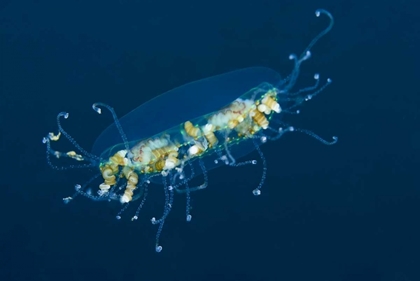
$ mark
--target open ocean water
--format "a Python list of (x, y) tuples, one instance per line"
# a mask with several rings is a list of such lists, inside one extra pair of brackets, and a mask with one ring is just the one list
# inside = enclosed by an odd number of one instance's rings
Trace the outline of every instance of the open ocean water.
[[(154, 1), (144, 0), (86, 1), (1, 0), (0, 5), (0, 226), (0, 281), (82, 281), (86, 280), (117, 281), (413, 281), (420, 281), (420, 179), (420, 100), (419, 79), (420, 5), (415, 1), (274, 0)], [(208, 171), (209, 185), (207, 189), (192, 193), (192, 222), (185, 222), (185, 196), (177, 195), (160, 239), (165, 250), (156, 254), (154, 247), (157, 226), (150, 224), (150, 217), (162, 215), (164, 196), (161, 186), (151, 184), (149, 198), (137, 221), (130, 221), (136, 207), (125, 210), (120, 221), (115, 218), (121, 208), (118, 202), (93, 202), (83, 197), (64, 205), (62, 198), (72, 195), (74, 184), (88, 180), (91, 174), (81, 170), (54, 171), (47, 164), (42, 138), (49, 132), (57, 132), (56, 117), (60, 111), (70, 112), (70, 117), (62, 124), (83, 148), (90, 150), (96, 138), (113, 120), (108, 112), (98, 116), (90, 107), (96, 101), (111, 105), (122, 116), (160, 94), (189, 82), (246, 67), (263, 66), (272, 68), (286, 78), (294, 66), (288, 54), (302, 52), (313, 37), (329, 24), (326, 16), (314, 17), (317, 8), (327, 9), (335, 18), (333, 29), (312, 48), (312, 57), (304, 63), (296, 86), (301, 89), (312, 82), (313, 73), (321, 73), (321, 82), (329, 77), (334, 82), (315, 98), (301, 107), (301, 114), (287, 116), (287, 121), (294, 126), (314, 131), (327, 140), (338, 135), (338, 144), (327, 147), (304, 134), (292, 133), (260, 147), (267, 160), (267, 179), (260, 196), (254, 197), (251, 192), (258, 184), (262, 171), (260, 165), (235, 168), (223, 167)], [(197, 102), (211, 101), (213, 95), (197, 92)], [(63, 141), (53, 145), (62, 150), (73, 150), (71, 143)], [(162, 112), (161, 119), (181, 114), (174, 103), (174, 111)], [(242, 159), (259, 158), (256, 151)]]

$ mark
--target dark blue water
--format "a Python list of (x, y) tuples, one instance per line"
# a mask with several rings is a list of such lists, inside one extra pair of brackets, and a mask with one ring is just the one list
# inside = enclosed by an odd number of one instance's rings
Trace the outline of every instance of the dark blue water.
[[(420, 232), (418, 216), (420, 212), (420, 181), (417, 176), (420, 168), (419, 83), (419, 36), (418, 4), (414, 1), (311, 1), (307, 0), (287, 1), (78, 1), (4, 0), (0, 4), (0, 129), (1, 176), (0, 281), (29, 280), (103, 280), (176, 281), (191, 280), (380, 281), (420, 281)], [(312, 130), (324, 137), (340, 136), (337, 146), (324, 146), (303, 134), (292, 134), (262, 147), (268, 162), (267, 181), (259, 198), (252, 195), (261, 175), (261, 167), (221, 168), (209, 172), (209, 189), (192, 194), (193, 222), (185, 223), (185, 197), (177, 197), (161, 238), (164, 249), (159, 255), (154, 252), (155, 227), (150, 224), (150, 217), (161, 215), (164, 194), (161, 189), (151, 190), (150, 200), (136, 222), (131, 222), (132, 210), (119, 221), (114, 218), (120, 208), (119, 204), (97, 203), (81, 198), (65, 206), (61, 198), (72, 195), (74, 183), (83, 183), (91, 175), (82, 171), (57, 172), (47, 167), (42, 139), (49, 131), (56, 130), (55, 117), (59, 111), (68, 111), (71, 117), (62, 124), (84, 148), (90, 150), (95, 139), (112, 121), (109, 114), (98, 115), (89, 106), (98, 101), (113, 105), (120, 117), (157, 95), (191, 81), (249, 66), (267, 66), (285, 76), (291, 71), (290, 52), (299, 53), (328, 22), (325, 18), (315, 18), (314, 11), (318, 8), (328, 9), (334, 15), (336, 23), (332, 31), (313, 48), (313, 57), (304, 65), (298, 87), (306, 86), (315, 71), (333, 79), (333, 84), (314, 100), (305, 104), (300, 115), (288, 118), (293, 125)], [(59, 142), (56, 149), (71, 150), (70, 143)], [(254, 152), (249, 159), (259, 156)]]

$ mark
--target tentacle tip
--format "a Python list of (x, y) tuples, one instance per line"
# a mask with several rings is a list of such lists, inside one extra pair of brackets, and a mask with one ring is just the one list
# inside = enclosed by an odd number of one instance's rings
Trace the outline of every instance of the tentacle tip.
[(338, 137), (337, 136), (333, 136), (332, 138), (336, 143), (338, 141)]
[(298, 57), (294, 54), (290, 54), (289, 56), (289, 60), (293, 60), (297, 58)]
[(316, 17), (318, 17), (322, 14), (324, 14), (328, 16), (331, 20), (332, 21), (333, 21), (333, 17), (332, 17), (331, 13), (324, 9), (317, 9), (315, 12)]
[(67, 112), (60, 112), (58, 115), (58, 119), (60, 117), (64, 117), (66, 120), (69, 116), (69, 113)]
[(317, 74), (314, 74), (314, 79), (317, 80), (318, 80), (320, 76), (319, 73), (315, 73)]
[(192, 216), (190, 214), (186, 216), (186, 221), (189, 222), (192, 220)]
[(162, 250), (163, 249), (162, 246), (158, 245), (156, 245), (155, 250), (157, 253), (160, 253)]
[(257, 196), (261, 195), (261, 190), (259, 189), (255, 189), (252, 191), (253, 195)]
[(94, 103), (92, 106), (92, 109), (98, 113), (99, 114), (103, 113), (101, 112), (101, 108), (96, 105), (98, 104)]
[(48, 138), (47, 137), (43, 137), (42, 142), (42, 143), (46, 144), (48, 142)]
[(332, 83), (332, 79), (328, 78), (327, 81), (328, 84)]
[(151, 222), (152, 224), (156, 224), (157, 222), (155, 217), (152, 217)]

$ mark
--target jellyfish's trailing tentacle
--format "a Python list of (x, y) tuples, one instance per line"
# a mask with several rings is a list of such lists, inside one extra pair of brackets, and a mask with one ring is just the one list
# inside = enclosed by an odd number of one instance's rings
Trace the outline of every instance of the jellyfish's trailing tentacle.
[[(88, 152), (79, 145), (71, 135), (66, 132), (63, 128), (61, 124), (61, 118), (67, 119), (69, 117), (69, 113), (65, 112), (60, 112), (57, 116), (56, 120), (58, 129), (58, 133), (56, 134), (50, 132), (47, 136), (43, 138), (42, 142), (47, 146), (46, 152), (47, 162), (52, 169), (60, 170), (64, 170), (78, 168), (92, 168), (97, 166), (101, 159), (99, 157)], [(58, 141), (61, 136), (62, 135), (78, 150), (80, 154), (79, 154), (74, 151), (62, 152), (52, 149), (51, 145), (51, 141)], [(87, 163), (76, 165), (73, 164), (66, 167), (62, 166), (58, 166), (52, 163), (50, 155), (53, 155), (57, 158), (70, 158), (80, 162), (86, 161), (90, 163)]]
[[(195, 177), (195, 171), (191, 161), (187, 161), (187, 163), (190, 169), (190, 174), (188, 178), (186, 178), (185, 173), (185, 167), (183, 163), (180, 168), (176, 168), (174, 172), (173, 171), (174, 174), (171, 180), (170, 184), (177, 193), (185, 193), (185, 190), (179, 188), (184, 185)], [(176, 181), (180, 180), (180, 182)]]
[(75, 198), (76, 196), (81, 195), (90, 198), (92, 197), (87, 193), (84, 190), (89, 184), (99, 177), (100, 174), (99, 173), (95, 175), (88, 181), (82, 186), (78, 184), (75, 185), (75, 193), (71, 196), (63, 198), (63, 203), (67, 204)]
[(155, 247), (155, 251), (159, 253), (160, 252), (161, 252), (163, 248), (162, 247), (159, 243), (160, 236), (162, 232), (165, 221), (170, 212), (172, 208), (174, 194), (173, 190), (174, 190), (172, 186), (167, 184), (166, 179), (166, 177), (161, 177), (163, 178), (163, 182), (165, 195), (165, 201), (164, 210), (163, 214), (161, 218), (156, 220), (154, 216), (151, 220), (152, 224), (159, 224), (155, 239), (156, 240)]
[(290, 100), (292, 100), (296, 99), (293, 97), (299, 96), (303, 93), (314, 91), (318, 88), (319, 84), (319, 79), (320, 75), (317, 73), (314, 75), (315, 83), (313, 86), (309, 86), (302, 89), (300, 89), (296, 92), (292, 92), (288, 94), (290, 97), (289, 101)]
[(121, 216), (128, 207), (129, 207), (130, 203), (129, 201), (128, 203), (124, 203), (123, 206), (117, 214), (116, 217), (117, 220), (120, 220), (121, 218)]
[(317, 9), (315, 12), (316, 17), (320, 17), (321, 14), (325, 14), (329, 19), (330, 21), (328, 26), (322, 31), (313, 39), (312, 40), (304, 51), (303, 54), (304, 54), (312, 48), (317, 42), (320, 39), (325, 35), (330, 32), (334, 24), (334, 19), (331, 13), (324, 9)]
[[(261, 152), (260, 143), (259, 145), (254, 137), (252, 140), (255, 147), (262, 161), (263, 169), (261, 178), (259, 183), (257, 187), (252, 191), (255, 196), (257, 196), (261, 195), (261, 189), (264, 184), (266, 178), (267, 170), (267, 164), (266, 159), (262, 151)], [(261, 142), (264, 143), (266, 142), (266, 138), (261, 138)]]
[(191, 207), (191, 191), (188, 182), (185, 183), (186, 199), (186, 220), (187, 222), (191, 221), (192, 217), (190, 213)]
[(273, 141), (278, 139), (282, 137), (285, 133), (290, 132), (298, 132), (303, 133), (315, 139), (325, 145), (333, 145), (337, 143), (338, 141), (338, 137), (336, 136), (332, 136), (332, 141), (328, 141), (324, 139), (318, 135), (313, 132), (309, 130), (304, 129), (296, 128), (292, 126), (289, 126), (285, 128), (281, 127), (277, 130), (273, 128), (269, 127), (268, 129), (276, 134), (273, 136), (269, 136), (268, 138)]
[[(207, 170), (202, 160), (198, 159), (199, 163), (204, 178), (204, 182), (201, 184), (197, 186), (192, 187), (188, 187), (188, 191), (192, 192), (200, 190), (207, 188), (208, 184), (208, 179)], [(195, 176), (193, 167), (192, 166), (190, 162), (188, 162), (190, 165), (192, 170), (192, 174), (188, 178), (184, 179), (183, 180), (182, 182), (177, 184), (178, 185), (173, 185), (174, 190), (178, 193), (182, 194), (187, 192), (187, 188), (181, 189), (180, 187), (184, 185), (184, 186)]]
[(296, 128), (292, 127), (291, 127), (290, 131), (300, 132), (310, 136), (317, 140), (323, 144), (326, 145), (333, 145), (337, 143), (338, 141), (338, 137), (336, 136), (332, 136), (333, 141), (328, 141), (322, 138), (313, 132), (309, 130)]
[(99, 157), (88, 152), (81, 147), (71, 135), (66, 132), (63, 128), (61, 124), (61, 118), (67, 119), (69, 117), (69, 113), (65, 112), (62, 112), (57, 115), (57, 122), (58, 128), (60, 133), (64, 135), (76, 148), (77, 149), (86, 157), (97, 160), (101, 160), (100, 159)]
[(241, 162), (236, 162), (236, 160), (231, 153), (228, 146), (227, 145), (225, 141), (224, 147), (224, 151), (227, 153), (225, 154), (224, 155), (220, 149), (216, 151), (218, 158), (214, 160), (214, 163), (217, 164), (221, 161), (227, 166), (234, 167), (239, 167), (249, 165), (256, 165), (258, 161), (254, 159), (250, 160), (246, 160)]
[(103, 113), (102, 112), (100, 107), (103, 107), (107, 109), (111, 114), (113, 118), (114, 123), (122, 139), (126, 150), (129, 151), (129, 147), (128, 140), (120, 123), (118, 117), (113, 108), (106, 104), (102, 103), (94, 103), (92, 106), (93, 110), (94, 110), (99, 114)]
[(146, 201), (148, 193), (148, 187), (147, 185), (144, 187), (143, 198), (136, 211), (134, 216), (133, 216), (131, 220), (133, 221), (138, 219), (138, 216), (142, 208)]
[(318, 18), (322, 13), (328, 16), (330, 20), (329, 25), (314, 38), (311, 41), (298, 58), (298, 56), (294, 54), (289, 54), (289, 59), (294, 61), (294, 68), (291, 74), (285, 79), (280, 82), (282, 89), (281, 93), (284, 92), (284, 93), (289, 92), (291, 88), (293, 88), (299, 75), (300, 70), (300, 66), (304, 60), (305, 61), (311, 57), (311, 48), (324, 36), (331, 30), (334, 24), (334, 20), (332, 15), (327, 11), (323, 9), (319, 9), (315, 11), (315, 14)]
[(100, 173), (95, 174), (92, 178), (82, 185), (78, 184), (75, 184), (74, 189), (75, 187), (75, 193), (71, 196), (64, 198), (63, 197), (63, 202), (66, 204), (73, 200), (76, 196), (80, 195), (85, 197), (93, 201), (105, 201), (118, 200), (118, 197), (113, 193), (109, 193), (101, 195), (101, 194), (97, 195), (93, 195), (90, 189), (85, 190), (90, 184), (100, 176)]
[(52, 141), (51, 137), (54, 138), (60, 135), (52, 135), (54, 136), (49, 135), (49, 136), (43, 138), (43, 142), (46, 146), (46, 155), (47, 163), (51, 168), (55, 170), (59, 170), (78, 169), (93, 168), (96, 166), (94, 163), (90, 163), (80, 164), (75, 165), (73, 164), (65, 166), (60, 166), (53, 164), (50, 155), (56, 156), (54, 157), (58, 158), (70, 158), (74, 159), (78, 161), (84, 161), (85, 159), (84, 157), (80, 155), (75, 153), (74, 151), (64, 152), (57, 151), (52, 149), (50, 141), (51, 142)]

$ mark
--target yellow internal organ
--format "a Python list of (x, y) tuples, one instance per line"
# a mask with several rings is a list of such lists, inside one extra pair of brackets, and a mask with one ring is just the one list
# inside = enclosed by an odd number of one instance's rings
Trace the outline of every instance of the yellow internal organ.
[(70, 151), (65, 154), (70, 158), (74, 159), (78, 161), (83, 161), (84, 159), (82, 155), (78, 154), (74, 151)]
[(200, 133), (200, 129), (196, 127), (189, 121), (188, 121), (184, 123), (184, 129), (186, 133), (190, 136), (194, 138), (196, 138), (198, 137)]
[(269, 124), (269, 122), (263, 113), (262, 113), (258, 110), (253, 110), (251, 113), (252, 118), (254, 121), (256, 123), (261, 127), (264, 129), (267, 129)]
[(234, 128), (242, 122), (244, 121), (244, 119), (242, 115), (237, 116), (235, 119), (230, 120), (228, 124), (229, 128), (233, 129)]
[(159, 148), (152, 150), (152, 154), (158, 159), (162, 157), (166, 154), (166, 152), (164, 148)]
[(110, 156), (110, 161), (115, 164), (122, 166), (125, 166), (126, 164), (125, 151), (120, 151), (116, 153), (111, 157)]
[(264, 104), (273, 111), (277, 112), (275, 113), (280, 113), (281, 111), (281, 109), (279, 103), (277, 103), (277, 101), (273, 99), (274, 98), (268, 95), (262, 99), (262, 104)]
[(104, 167), (101, 172), (104, 180), (104, 184), (111, 186), (115, 184), (116, 184), (116, 178), (115, 173), (111, 167), (111, 165), (108, 165)]
[(208, 132), (204, 135), (209, 144), (209, 147), (213, 147), (217, 144), (218, 140), (214, 133), (210, 131), (211, 132)]
[(136, 172), (135, 172), (131, 169), (127, 167), (124, 167), (122, 172), (123, 172), (124, 177), (127, 179), (127, 183), (126, 188), (123, 195), (122, 195), (120, 200), (122, 203), (126, 203), (131, 202), (134, 191), (137, 187), (138, 180), (138, 176)]
[(178, 147), (174, 145), (169, 145), (156, 149), (152, 150), (152, 154), (158, 159), (162, 158), (167, 155), (174, 152), (175, 152), (177, 156), (177, 153)]
[(178, 165), (179, 163), (179, 161), (177, 157), (178, 156), (178, 152), (176, 151), (174, 151), (169, 153), (167, 159), (166, 158), (164, 168), (167, 169), (171, 169)]
[(56, 136), (54, 133), (50, 132), (48, 135), (49, 139), (52, 141), (58, 141), (60, 139), (61, 133), (60, 131)]
[(124, 166), (128, 163), (126, 157), (125, 159), (126, 151), (122, 150), (116, 153), (111, 157), (109, 158), (109, 162), (105, 165), (101, 167), (100, 167), (102, 178), (103, 176), (104, 182), (98, 186), (102, 192), (107, 192), (110, 188), (110, 187), (116, 184), (116, 175), (119, 171), (119, 166)]
[(162, 171), (164, 169), (165, 165), (165, 160), (163, 159), (158, 160), (155, 164), (155, 169), (158, 171)]

